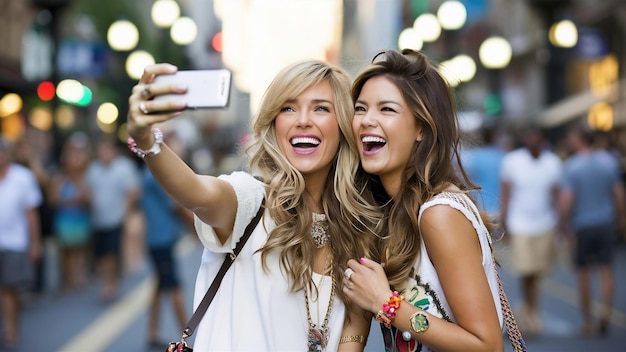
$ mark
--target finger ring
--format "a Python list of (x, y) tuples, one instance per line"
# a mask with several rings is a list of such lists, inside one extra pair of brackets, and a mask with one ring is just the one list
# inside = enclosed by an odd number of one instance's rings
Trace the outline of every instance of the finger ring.
[(143, 114), (147, 115), (149, 114), (149, 110), (148, 112), (145, 102), (142, 101), (141, 103), (140, 101), (139, 108)]
[(144, 89), (142, 90), (141, 95), (145, 98), (150, 97), (151, 93), (149, 85), (146, 85)]
[(344, 277), (348, 280), (350, 280), (351, 277), (354, 272), (351, 268), (347, 268), (344, 273)]

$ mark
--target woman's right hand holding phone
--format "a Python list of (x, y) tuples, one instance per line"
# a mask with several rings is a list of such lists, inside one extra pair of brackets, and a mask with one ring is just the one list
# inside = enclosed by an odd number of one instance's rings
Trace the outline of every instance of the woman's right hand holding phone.
[(165, 63), (160, 63), (147, 66), (139, 82), (133, 87), (131, 96), (129, 98), (129, 108), (127, 126), (130, 137), (132, 137), (140, 148), (149, 147), (153, 142), (151, 130), (152, 125), (169, 120), (179, 115), (186, 107), (186, 102), (183, 100), (153, 100), (154, 97), (166, 94), (183, 94), (187, 91), (187, 87), (168, 83), (154, 83), (155, 76), (173, 74), (177, 72), (178, 68), (173, 65)]

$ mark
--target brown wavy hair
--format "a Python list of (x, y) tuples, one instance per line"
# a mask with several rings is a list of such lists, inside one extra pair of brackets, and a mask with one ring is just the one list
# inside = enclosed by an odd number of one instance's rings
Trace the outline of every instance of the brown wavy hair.
[(457, 121), (455, 99), (451, 90), (436, 68), (423, 53), (404, 48), (401, 52), (393, 50), (384, 51), (376, 55), (372, 63), (357, 76), (353, 84), (352, 93), (353, 101), (357, 100), (365, 83), (373, 77), (383, 76), (390, 80), (398, 88), (412, 113), (418, 126), (422, 127), (423, 139), (412, 146), (411, 155), (402, 176), (400, 192), (393, 198), (388, 197), (377, 175), (367, 175), (361, 167), (356, 181), (370, 190), (372, 198), (382, 205), (386, 219), (379, 245), (380, 259), (384, 264), (391, 287), (400, 287), (406, 280), (420, 251), (420, 235), (418, 223), (418, 213), (422, 204), (453, 183), (463, 191), (477, 188), (470, 181), (461, 164), (458, 152), (460, 137)]

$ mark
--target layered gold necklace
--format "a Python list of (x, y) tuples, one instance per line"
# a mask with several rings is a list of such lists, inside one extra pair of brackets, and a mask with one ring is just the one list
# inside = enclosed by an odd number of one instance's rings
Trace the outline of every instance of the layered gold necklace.
[[(328, 324), (334, 302), (335, 290), (335, 282), (334, 273), (331, 265), (330, 275), (331, 279), (331, 289), (329, 303), (322, 325), (318, 327), (312, 320), (309, 305), (308, 286), (304, 289), (305, 300), (307, 317), (309, 326), (307, 344), (308, 347), (307, 352), (318, 352), (325, 351), (329, 337), (329, 333)], [(316, 285), (317, 291), (317, 300), (319, 303), (321, 290), (321, 285), (323, 281), (323, 275), (318, 288)]]
[[(314, 284), (305, 286), (304, 290), (307, 318), (309, 326), (307, 341), (308, 352), (317, 352), (325, 351), (329, 337), (329, 330), (328, 325), (334, 301), (335, 291), (335, 282), (334, 273), (332, 267), (332, 257), (329, 253), (318, 287)], [(328, 228), (329, 226), (325, 214), (313, 213), (313, 220), (311, 230), (311, 235), (318, 249), (323, 247), (327, 244), (329, 239)], [(330, 267), (331, 287), (329, 302), (324, 319), (319, 327), (319, 303), (321, 296), (321, 287), (324, 280), (324, 274), (329, 266)], [(312, 321), (309, 304), (309, 296), (308, 291), (312, 286), (316, 286), (316, 299), (318, 306), (318, 320), (317, 324)]]

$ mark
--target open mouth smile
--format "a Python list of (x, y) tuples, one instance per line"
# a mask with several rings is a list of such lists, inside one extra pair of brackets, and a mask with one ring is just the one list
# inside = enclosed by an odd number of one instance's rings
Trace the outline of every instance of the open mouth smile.
[(372, 154), (378, 151), (384, 147), (387, 143), (387, 142), (384, 138), (376, 136), (363, 136), (361, 139), (363, 151), (367, 153), (368, 154)]
[(303, 155), (313, 153), (316, 149), (321, 143), (321, 140), (315, 137), (308, 136), (304, 137), (292, 137), (289, 141), (295, 152)]

